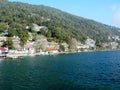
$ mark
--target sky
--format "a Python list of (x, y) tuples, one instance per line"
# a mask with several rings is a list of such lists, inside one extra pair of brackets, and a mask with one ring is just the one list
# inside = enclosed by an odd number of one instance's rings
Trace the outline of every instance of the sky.
[(90, 19), (103, 23), (109, 25), (113, 26), (120, 27), (120, 0), (8, 0), (11, 1), (16, 1), (23, 2), (36, 5), (43, 5), (53, 7), (61, 10), (72, 14), (75, 15)]

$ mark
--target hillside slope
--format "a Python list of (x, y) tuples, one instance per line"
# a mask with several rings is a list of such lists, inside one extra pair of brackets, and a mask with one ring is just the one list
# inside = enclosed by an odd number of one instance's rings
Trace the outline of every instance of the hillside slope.
[(7, 25), (8, 32), (14, 32), (15, 35), (17, 31), (18, 33), (21, 29), (26, 31), (26, 26), (30, 26), (34, 23), (40, 26), (44, 26), (48, 27), (48, 28), (50, 35), (48, 36), (59, 40), (66, 41), (67, 38), (69, 38), (73, 37), (82, 42), (88, 37), (89, 37), (95, 40), (100, 40), (98, 41), (104, 42), (108, 41), (108, 37), (111, 36), (116, 36), (114, 35), (120, 36), (119, 28), (114, 27), (103, 24), (98, 22), (80, 17), (73, 15), (70, 14), (57, 9), (46, 6), (40, 5), (33, 5), (17, 2), (9, 2), (6, 0), (1, 0), (0, 3), (0, 18), (1, 30), (0, 28), (1, 32), (5, 27), (2, 26)]

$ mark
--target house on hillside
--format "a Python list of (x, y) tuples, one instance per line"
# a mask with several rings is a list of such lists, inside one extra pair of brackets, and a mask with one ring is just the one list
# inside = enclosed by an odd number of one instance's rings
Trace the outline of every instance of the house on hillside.
[(35, 52), (35, 45), (34, 47), (35, 43), (36, 42), (29, 42), (24, 46), (24, 50), (27, 50), (28, 52), (28, 54), (34, 54)]
[(119, 44), (116, 42), (112, 42), (110, 43), (111, 45), (112, 50), (113, 49), (117, 49), (117, 48)]
[(8, 37), (2, 36), (0, 38), (0, 46), (4, 45), (3, 44), (3, 42), (7, 40), (7, 38)]
[(117, 42), (107, 42), (102, 44), (103, 48), (113, 49), (117, 49), (119, 45)]
[(8, 48), (6, 47), (0, 47), (0, 55), (8, 53)]
[(85, 43), (87, 43), (85, 44), (89, 46), (89, 49), (91, 47), (95, 47), (95, 43), (97, 43), (92, 39), (88, 38)]
[(78, 52), (91, 50), (95, 50), (96, 48), (95, 42), (96, 43), (93, 39), (88, 38), (85, 42), (85, 44), (83, 44), (79, 42), (77, 47), (78, 51)]
[(53, 48), (47, 48), (48, 53), (51, 54), (58, 54), (59, 52), (57, 49)]
[(119, 41), (120, 39), (120, 37), (116, 35), (114, 36), (108, 36), (109, 41), (110, 40)]
[(47, 47), (50, 48), (54, 48), (58, 50), (59, 48), (59, 44), (54, 42), (48, 42), (48, 43)]
[(80, 43), (78, 43), (77, 50), (78, 48), (78, 52), (85, 51), (87, 51), (89, 49), (89, 45)]
[(2, 42), (7, 40), (7, 37), (3, 36), (5, 37), (0, 37), (0, 42)]
[(57, 54), (59, 51), (58, 52), (59, 48), (59, 44), (54, 42), (48, 42), (47, 49), (47, 51), (51, 54)]
[(40, 26), (36, 24), (33, 24), (33, 30), (37, 32), (38, 32), (42, 29), (47, 27), (44, 26)]

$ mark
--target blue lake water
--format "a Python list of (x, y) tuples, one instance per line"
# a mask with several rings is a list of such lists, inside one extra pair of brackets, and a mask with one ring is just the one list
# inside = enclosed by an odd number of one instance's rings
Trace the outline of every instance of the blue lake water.
[(14, 60), (0, 60), (0, 90), (120, 90), (120, 51), (106, 51), (104, 52), (95, 52), (85, 53), (69, 54), (65, 54), (53, 56), (40, 56), (30, 57), (26, 57), (22, 59)]

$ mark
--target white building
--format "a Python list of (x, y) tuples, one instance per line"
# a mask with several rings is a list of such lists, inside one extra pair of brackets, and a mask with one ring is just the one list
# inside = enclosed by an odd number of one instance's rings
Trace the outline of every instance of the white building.
[(95, 43), (97, 43), (92, 39), (88, 38), (85, 43), (87, 44), (85, 45), (88, 45), (90, 47), (95, 47)]
[(83, 44), (79, 42), (77, 48), (79, 52), (82, 51), (87, 51), (91, 49), (91, 48), (95, 49), (96, 45), (95, 46), (95, 41), (92, 39), (88, 38), (85, 43), (86, 44)]
[(112, 50), (113, 49), (117, 49), (117, 46), (120, 45), (116, 42), (112, 42), (110, 43), (111, 45)]
[(0, 42), (6, 41), (7, 39), (7, 37), (0, 37)]
[(47, 28), (44, 26), (40, 26), (36, 24), (33, 24), (33, 30), (38, 32), (39, 31), (43, 28)]

